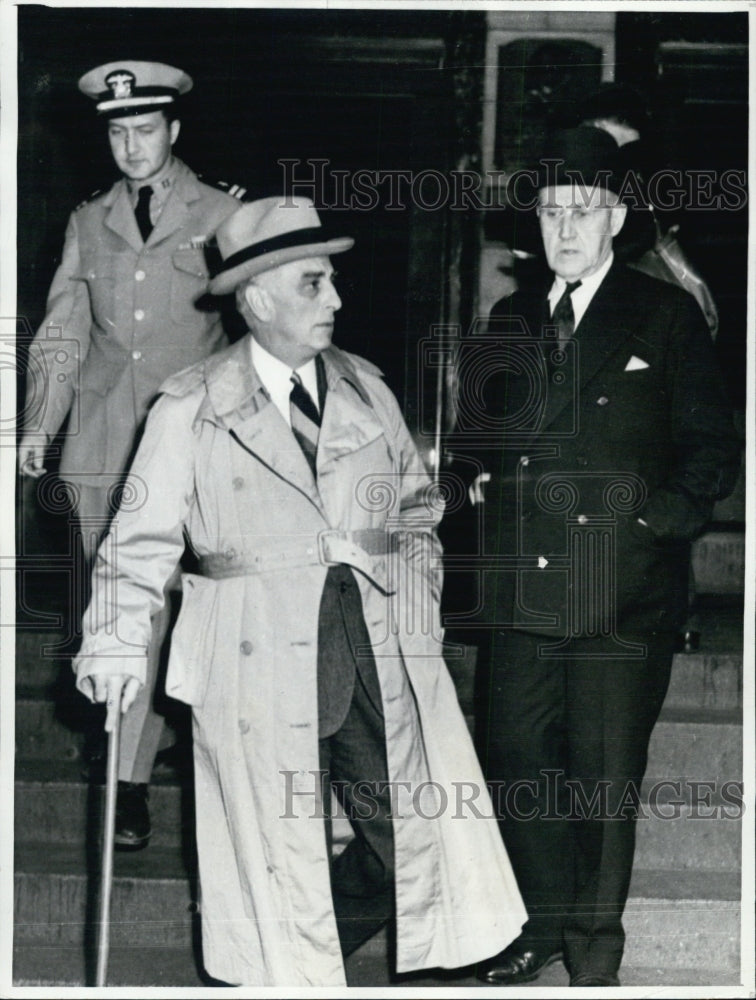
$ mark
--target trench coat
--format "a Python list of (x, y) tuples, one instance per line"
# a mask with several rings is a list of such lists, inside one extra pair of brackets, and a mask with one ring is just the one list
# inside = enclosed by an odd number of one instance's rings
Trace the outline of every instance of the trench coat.
[[(359, 585), (383, 698), (388, 771), (396, 796), (394, 814), (398, 972), (466, 965), (498, 952), (517, 936), (526, 917), (452, 681), (441, 656), (439, 547), (434, 532), (441, 511), (395, 399), (372, 364), (332, 347), (323, 353), (328, 387), (317, 454), (318, 486), (285, 420), (268, 398), (253, 367), (247, 338), (164, 383), (130, 473), (131, 488), (97, 559), (82, 649), (75, 664), (79, 679), (96, 672), (143, 674), (150, 615), (161, 603), (163, 584), (181, 554), (184, 532), (209, 575), (184, 574), (184, 604), (173, 636), (166, 686), (169, 694), (192, 704), (204, 963), (210, 974), (229, 983), (259, 986), (340, 986), (346, 981), (332, 906), (325, 830), (315, 792), (319, 767), (316, 664), (319, 603), (329, 560), (351, 565)], [(382, 553), (368, 540), (391, 539)]]
[(239, 205), (237, 198), (202, 181), (179, 159), (171, 193), (146, 243), (141, 239), (125, 178), (79, 207), (69, 218), (61, 262), (51, 284), (45, 317), (30, 347), (25, 415), (27, 428), (45, 432), (50, 442), (70, 414), (60, 466), (61, 478), (97, 486), (106, 485), (125, 469), (149, 405), (165, 378), (228, 344), (217, 310), (198, 301), (206, 293), (209, 279), (205, 248), (217, 228)]

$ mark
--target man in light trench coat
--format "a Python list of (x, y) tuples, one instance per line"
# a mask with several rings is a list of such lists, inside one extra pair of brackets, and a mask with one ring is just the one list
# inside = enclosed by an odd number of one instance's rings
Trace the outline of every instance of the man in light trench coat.
[[(99, 66), (80, 77), (79, 90), (94, 101), (98, 116), (105, 121), (111, 153), (122, 177), (107, 191), (95, 194), (70, 215), (61, 260), (48, 295), (47, 313), (31, 345), (23, 435), (19, 445), (19, 472), (34, 479), (43, 475), (46, 450), (68, 418), (59, 476), (68, 486), (77, 518), (85, 563), (90, 567), (112, 514), (120, 486), (150, 405), (163, 379), (228, 344), (218, 311), (202, 309), (198, 301), (207, 291), (209, 275), (204, 249), (211, 234), (238, 208), (243, 189), (223, 190), (205, 183), (172, 152), (180, 130), (179, 98), (193, 87), (191, 78), (180, 69), (161, 63), (123, 60)], [(122, 729), (115, 844), (128, 850), (146, 847), (151, 831), (147, 802), (148, 784), (163, 731), (163, 717), (152, 708), (162, 645), (171, 615), (167, 606), (154, 620), (146, 682)]]
[[(331, 346), (335, 313), (340, 307), (329, 256), (351, 248), (352, 238), (327, 238), (311, 201), (269, 198), (243, 206), (216, 234), (224, 265), (210, 287), (217, 294), (233, 291), (252, 335), (164, 382), (130, 473), (140, 499), (121, 510), (99, 551), (81, 651), (75, 665), (81, 692), (108, 705), (107, 728), (119, 706), (126, 712), (142, 682), (150, 622), (187, 537), (199, 560), (199, 573), (183, 576), (183, 606), (172, 640), (167, 693), (192, 704), (204, 965), (210, 974), (229, 983), (262, 986), (337, 986), (345, 984), (343, 959), (395, 915), (397, 971), (467, 965), (498, 952), (519, 933), (525, 914), (451, 679), (441, 657), (439, 617), (439, 548), (434, 529), (441, 513), (396, 401), (371, 363)], [(335, 860), (330, 851), (329, 779), (356, 835)]]

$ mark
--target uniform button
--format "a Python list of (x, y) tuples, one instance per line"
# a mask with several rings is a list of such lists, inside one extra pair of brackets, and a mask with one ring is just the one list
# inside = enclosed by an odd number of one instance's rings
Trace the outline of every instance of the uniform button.
[(135, 272), (135, 279), (138, 283), (145, 279), (146, 275), (144, 271), (140, 269)]
[(597, 400), (597, 404), (601, 406), (605, 406), (609, 401), (608, 397), (603, 395)]
[(520, 464), (523, 466), (527, 467), (529, 464), (530, 460), (528, 456), (522, 456), (520, 459)]
[(131, 354), (133, 360), (140, 360), (142, 356), (142, 352), (139, 350), (133, 350)]
[(134, 318), (138, 321), (143, 320), (145, 315), (144, 310), (140, 309), (136, 309), (134, 313)]
[(577, 517), (577, 522), (582, 525), (584, 525), (588, 523), (589, 519), (586, 515), (582, 514)]
[(240, 650), (243, 655), (247, 656), (251, 654), (253, 650), (253, 644), (248, 640), (243, 640), (240, 645)]
[(577, 459), (577, 464), (580, 466), (587, 466), (588, 464), (588, 460), (587, 458), (583, 456), (579, 456)]
[(232, 482), (232, 485), (235, 490), (239, 490), (243, 488), (244, 484), (244, 479), (241, 477), (235, 477)]

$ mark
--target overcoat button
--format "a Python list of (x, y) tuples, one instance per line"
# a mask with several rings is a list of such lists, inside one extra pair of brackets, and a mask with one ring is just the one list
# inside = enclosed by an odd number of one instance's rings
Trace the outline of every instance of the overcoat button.
[(526, 468), (529, 464), (530, 460), (528, 456), (522, 456), (520, 459), (520, 464)]
[(251, 654), (253, 650), (253, 644), (248, 640), (243, 640), (240, 645), (240, 650), (243, 655), (247, 656)]
[(582, 514), (577, 517), (577, 522), (582, 525), (583, 525), (587, 524), (589, 519), (586, 515)]
[(608, 397), (603, 395), (597, 400), (598, 405), (602, 406), (606, 405), (609, 401)]

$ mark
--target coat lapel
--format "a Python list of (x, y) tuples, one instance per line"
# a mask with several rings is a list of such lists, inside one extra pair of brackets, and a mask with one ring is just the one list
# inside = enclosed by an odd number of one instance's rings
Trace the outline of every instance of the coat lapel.
[(330, 348), (323, 352), (328, 387), (323, 414), (318, 450), (318, 470), (322, 469), (329, 463), (366, 446), (383, 434), (383, 427), (350, 359), (336, 348)]
[(633, 335), (632, 304), (623, 307), (626, 312), (618, 313), (617, 301), (624, 301), (621, 295), (622, 271), (615, 262), (596, 292), (575, 332), (574, 339), (574, 363), (568, 367), (567, 380), (561, 385), (550, 384), (544, 413), (539, 432), (553, 423), (568, 406), (577, 407), (583, 389), (623, 346), (627, 339)]
[(189, 168), (179, 161), (177, 174), (174, 182), (173, 187), (153, 230), (150, 234), (147, 241), (148, 246), (156, 245), (169, 237), (186, 225), (191, 216), (189, 205), (201, 197), (201, 193), (196, 179)]
[(111, 202), (110, 209), (104, 220), (105, 226), (122, 238), (137, 252), (141, 252), (144, 244), (138, 228), (131, 203), (129, 199), (127, 186), (125, 181), (121, 180), (117, 182), (112, 191), (113, 196)]
[(205, 381), (208, 395), (207, 402), (198, 415), (198, 419), (208, 419), (227, 430), (238, 443), (279, 476), (301, 492), (322, 512), (322, 504), (313, 476), (302, 451), (283, 417), (269, 398), (251, 362), (249, 339), (248, 334), (227, 350), (207, 360)]

